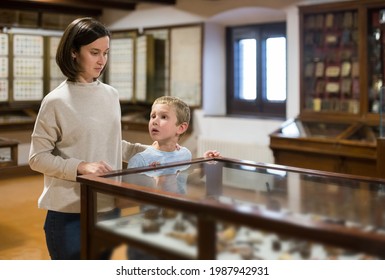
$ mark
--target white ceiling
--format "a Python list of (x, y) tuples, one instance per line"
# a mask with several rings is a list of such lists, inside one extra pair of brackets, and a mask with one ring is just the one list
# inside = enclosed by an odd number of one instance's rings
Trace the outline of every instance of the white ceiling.
[(177, 0), (176, 8), (205, 17), (211, 17), (220, 13), (225, 12), (229, 10), (240, 8), (261, 8), (264, 12), (267, 9), (276, 9), (281, 10), (286, 7), (305, 1), (303, 0), (192, 0)]

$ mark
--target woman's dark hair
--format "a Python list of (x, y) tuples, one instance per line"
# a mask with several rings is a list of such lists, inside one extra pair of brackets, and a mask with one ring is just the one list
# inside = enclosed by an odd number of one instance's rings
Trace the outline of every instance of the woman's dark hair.
[[(94, 19), (89, 17), (83, 18), (78, 18), (68, 25), (59, 43), (56, 55), (56, 62), (64, 75), (68, 78), (69, 81), (75, 81), (80, 71), (79, 67), (75, 60), (73, 59), (72, 54), (74, 52), (79, 52), (81, 47), (89, 44), (93, 42), (98, 39), (106, 36), (111, 37), (111, 33), (103, 24), (98, 21)], [(104, 68), (102, 72), (103, 74)]]

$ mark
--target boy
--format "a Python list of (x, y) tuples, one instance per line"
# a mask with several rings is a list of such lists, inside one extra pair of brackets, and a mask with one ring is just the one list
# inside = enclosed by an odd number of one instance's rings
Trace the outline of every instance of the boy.
[(158, 142), (156, 144), (148, 148), (146, 152), (138, 153), (129, 160), (127, 168), (140, 167), (155, 165), (184, 160), (190, 160), (192, 157), (191, 153), (187, 148), (179, 146), (178, 142), (180, 139), (186, 132), (188, 128), (190, 120), (190, 110), (187, 104), (178, 98), (169, 96), (162, 96), (155, 100), (152, 106), (148, 127), (151, 139)]
[[(136, 154), (128, 162), (127, 168), (132, 168), (150, 166), (154, 166), (173, 162), (190, 160), (192, 157), (191, 152), (186, 148), (178, 145), (180, 139), (186, 132), (188, 128), (191, 116), (190, 109), (188, 105), (180, 99), (176, 97), (167, 96), (163, 96), (156, 99), (153, 103), (148, 126), (150, 135), (155, 144), (149, 147), (144, 151)], [(182, 192), (183, 187), (181, 186), (188, 179), (184, 176), (177, 176), (178, 171), (174, 170), (176, 174), (159, 174), (156, 179), (158, 187), (161, 185), (165, 188), (174, 186)], [(135, 248), (130, 247), (128, 251), (129, 259), (156, 259), (158, 258)], [(220, 155), (219, 152), (209, 150), (204, 153), (204, 157), (216, 157)], [(142, 210), (147, 208), (150, 206), (142, 206)]]

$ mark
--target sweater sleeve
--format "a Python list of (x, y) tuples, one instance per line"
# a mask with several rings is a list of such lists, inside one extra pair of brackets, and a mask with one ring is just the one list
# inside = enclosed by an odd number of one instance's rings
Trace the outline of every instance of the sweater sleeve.
[(55, 143), (60, 137), (60, 129), (57, 123), (54, 111), (52, 110), (52, 106), (43, 102), (41, 108), (35, 123), (35, 127), (31, 137), (31, 144), (29, 156), (29, 164), (32, 170), (45, 174), (49, 176), (72, 181), (76, 181), (77, 172), (77, 168), (81, 160), (73, 158), (64, 158), (56, 154), (55, 153)]
[(123, 161), (127, 162), (136, 154), (143, 151), (148, 148), (148, 145), (145, 145), (137, 143), (133, 143), (122, 140), (122, 157)]

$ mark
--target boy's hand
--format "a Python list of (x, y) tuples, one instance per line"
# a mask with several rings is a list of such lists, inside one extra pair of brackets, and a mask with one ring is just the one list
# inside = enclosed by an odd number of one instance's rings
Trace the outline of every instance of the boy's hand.
[(211, 158), (220, 157), (220, 152), (219, 152), (215, 150), (209, 150), (205, 152), (203, 156), (203, 157), (207, 158)]
[(153, 167), (157, 167), (155, 166), (160, 165), (160, 162), (152, 162), (152, 164), (151, 162), (149, 166)]

